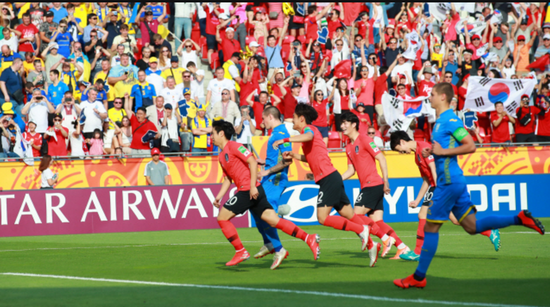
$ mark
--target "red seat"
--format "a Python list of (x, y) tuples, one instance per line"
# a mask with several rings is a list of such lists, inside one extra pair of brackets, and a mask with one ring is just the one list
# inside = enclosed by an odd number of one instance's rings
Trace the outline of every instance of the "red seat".
[(221, 66), (218, 52), (213, 52), (211, 55), (211, 65), (212, 70), (215, 70), (216, 68)]
[(425, 137), (424, 130), (420, 129), (415, 129), (414, 134), (414, 140), (417, 141), (425, 141)]
[(330, 148), (341, 148), (341, 140), (338, 132), (333, 131), (329, 131), (328, 143), (327, 147)]
[(192, 30), (191, 35), (191, 39), (195, 42), (199, 42), (201, 38), (199, 22), (195, 22), (193, 27)]
[(199, 41), (199, 45), (201, 49), (202, 59), (207, 60), (208, 58), (208, 54), (207, 41), (206, 37), (200, 37)]
[(136, 46), (139, 52), (135, 53), (136, 61), (142, 58), (142, 49), (143, 45), (142, 40), (143, 39), (140, 38), (136, 39)]
[(343, 148), (348, 144), (351, 142), (350, 138), (344, 135), (342, 135), (342, 142), (341, 147)]

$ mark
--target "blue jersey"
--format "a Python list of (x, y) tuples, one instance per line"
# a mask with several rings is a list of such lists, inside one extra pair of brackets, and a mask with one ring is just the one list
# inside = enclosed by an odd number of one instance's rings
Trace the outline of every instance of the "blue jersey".
[(54, 105), (54, 107), (57, 107), (60, 103), (61, 105), (65, 92), (69, 91), (69, 87), (64, 83), (63, 82), (59, 82), (56, 87), (54, 84), (49, 85), (48, 90), (48, 95), (49, 99)]
[[(290, 143), (284, 143), (279, 145), (278, 149), (273, 149), (273, 142), (284, 139), (290, 137), (290, 136), (284, 124), (281, 124), (273, 129), (272, 134), (268, 141), (266, 153), (266, 163), (265, 168), (266, 170), (270, 169), (279, 163), (283, 158), (282, 156), (283, 152), (292, 151), (292, 147)], [(286, 183), (288, 180), (288, 167), (279, 172), (269, 175), (263, 178), (262, 183), (270, 180), (273, 185), (287, 184)]]
[[(464, 127), (463, 123), (454, 113), (452, 109), (449, 109), (441, 114), (435, 123), (434, 130), (432, 134), (432, 141), (438, 142), (444, 149), (460, 147), (460, 142), (469, 134)], [(440, 156), (433, 154), (437, 173), (437, 185), (443, 184), (460, 183), (466, 183), (463, 173), (457, 162), (457, 156)]]

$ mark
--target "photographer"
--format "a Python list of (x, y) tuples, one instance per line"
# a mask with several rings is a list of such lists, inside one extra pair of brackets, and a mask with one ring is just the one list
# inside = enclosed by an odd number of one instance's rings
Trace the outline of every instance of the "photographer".
[(75, 91), (77, 88), (77, 80), (83, 72), (83, 68), (79, 65), (77, 65), (75, 59), (70, 60), (63, 57), (61, 60), (54, 64), (51, 68), (51, 70), (56, 70), (59, 65), (62, 64), (62, 71), (61, 75), (60, 80), (67, 85), (70, 91)]
[(75, 100), (72, 92), (68, 91), (62, 95), (63, 100), (61, 104), (58, 105), (55, 112), (61, 114), (62, 118), (62, 126), (68, 129), (71, 134), (75, 128), (73, 122), (78, 121), (79, 117), (80, 119), (81, 109), (79, 105), (75, 104)]
[(58, 44), (58, 49), (57, 53), (61, 55), (66, 58), (71, 54), (71, 44), (74, 40), (73, 36), (67, 31), (68, 26), (67, 25), (67, 21), (63, 20), (59, 24), (57, 30), (53, 33), (51, 38), (50, 43), (55, 42)]
[[(13, 152), (13, 148), (15, 143), (15, 133), (16, 129), (20, 129), (14, 119), (15, 114), (14, 114), (13, 110), (9, 109), (3, 107), (3, 115), (0, 119), (0, 130), (1, 135), (0, 148), (0, 158), (4, 158), (11, 157), (17, 158), (20, 156)], [(4, 105), (9, 105), (8, 103)]]
[(55, 109), (51, 102), (50, 103), (46, 97), (42, 95), (41, 89), (35, 88), (32, 92), (32, 97), (30, 101), (25, 105), (21, 112), (31, 121), (35, 123), (36, 126), (35, 131), (42, 134), (47, 132), (49, 124), (48, 121), (48, 113), (54, 113)]
[(47, 141), (48, 145), (48, 154), (52, 156), (67, 156), (68, 152), (67, 151), (66, 139), (68, 138), (69, 134), (68, 128), (62, 126), (62, 117), (60, 113), (56, 113), (53, 120), (54, 124), (53, 126), (49, 127), (47, 132), (45, 133), (44, 137)]
[(535, 143), (537, 140), (535, 134), (535, 115), (540, 114), (540, 109), (533, 106), (529, 106), (530, 97), (526, 94), (523, 94), (520, 103), (520, 107), (516, 111), (516, 118), (517, 118), (515, 127), (516, 137), (516, 142), (521, 143)]
[(251, 137), (255, 135), (256, 129), (256, 123), (254, 119), (251, 119), (249, 112), (250, 108), (246, 105), (240, 106), (241, 116), (235, 120), (235, 129), (237, 136), (237, 142), (242, 144), (249, 145), (251, 144)]

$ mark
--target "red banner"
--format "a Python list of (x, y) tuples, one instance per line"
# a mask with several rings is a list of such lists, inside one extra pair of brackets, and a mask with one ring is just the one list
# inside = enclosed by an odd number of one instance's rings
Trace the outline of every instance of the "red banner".
[[(187, 186), (189, 185), (146, 187), (44, 190), (16, 191), (0, 193), (0, 237), (69, 234), (174, 230), (199, 229), (214, 229), (219, 227), (216, 219), (219, 210), (211, 205), (221, 186), (216, 184)], [(237, 227), (249, 227), (248, 213), (231, 220)], [(236, 193), (236, 188), (232, 187), (222, 201), (224, 202)]]

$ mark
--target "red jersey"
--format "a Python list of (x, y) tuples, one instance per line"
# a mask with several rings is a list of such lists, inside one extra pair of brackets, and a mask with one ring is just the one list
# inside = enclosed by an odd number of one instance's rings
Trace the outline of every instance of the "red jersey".
[[(223, 53), (224, 57), (224, 61), (225, 61), (229, 60), (233, 53), (241, 51), (241, 47), (239, 42), (235, 39), (230, 40), (224, 36), (220, 38), (222, 38), (221, 46)], [(220, 35), (221, 37), (221, 33), (220, 31)]]
[(342, 27), (342, 24), (340, 19), (339, 18), (335, 21), (331, 19), (333, 18), (329, 18), (328, 20), (327, 18), (327, 27), (329, 32), (328, 34), (328, 38), (332, 39), (335, 32), (338, 27)]
[(297, 102), (296, 98), (292, 95), (291, 91), (287, 87), (287, 92), (285, 96), (283, 98), (284, 110), (283, 115), (285, 119), (289, 118), (293, 118), (294, 111), (296, 107), (297, 103)]
[(247, 101), (246, 100), (247, 98), (254, 90), (259, 89), (256, 83), (250, 81), (245, 83), (244, 82), (242, 78), (239, 84), (241, 89), (239, 93), (240, 99), (240, 106), (247, 105), (248, 105)]
[(383, 73), (376, 79), (374, 88), (375, 104), (376, 105), (382, 104), (381, 103), (382, 97), (384, 93), (384, 92), (388, 91), (387, 82), (387, 80), (388, 76), (384, 73)]
[(542, 106), (544, 110), (543, 110), (538, 114), (537, 121), (537, 130), (536, 135), (543, 136), (550, 136), (550, 108), (546, 107), (545, 109), (544, 107), (544, 103)]
[(357, 98), (357, 103), (361, 102), (365, 104), (365, 106), (373, 106), (374, 104), (374, 83), (375, 85), (373, 78), (369, 78), (365, 79), (362, 78), (354, 82), (357, 84), (358, 82), (361, 86), (361, 91), (358, 97)]
[(350, 111), (355, 114), (359, 119), (359, 130), (360, 134), (367, 134), (369, 126), (372, 125), (370, 118), (370, 116), (366, 113), (359, 113), (358, 111), (354, 110)]
[(495, 121), (499, 119), (499, 116), (496, 111), (492, 111), (490, 115), (490, 121), (493, 128), (492, 141), (492, 142), (497, 143), (503, 143), (509, 141), (510, 141), (509, 120), (508, 116), (506, 115), (504, 116), (499, 125), (495, 127), (493, 123)]
[[(28, 142), (29, 142), (32, 140), (33, 140), (33, 144), (31, 145), (40, 146), (38, 147), (42, 146), (43, 139), (40, 133), (36, 133), (36, 131), (34, 135), (29, 134), (31, 133), (29, 132), (24, 132), (22, 135), (23, 138)], [(33, 147), (33, 156), (36, 157), (40, 157), (41, 155), (40, 150), (38, 150)]]
[(346, 152), (348, 159), (348, 164), (352, 164), (356, 171), (362, 188), (376, 186), (383, 184), (383, 181), (377, 171), (376, 166), (375, 156), (381, 153), (381, 152), (370, 137), (360, 134), (353, 143), (349, 143), (346, 147)]
[(310, 39), (317, 40), (318, 36), (317, 31), (318, 33), (317, 15), (312, 16), (314, 17), (309, 16), (305, 17), (304, 24), (305, 24), (306, 32), (306, 42), (309, 42)]
[[(52, 136), (51, 135), (48, 139), (48, 154), (51, 156), (67, 156), (68, 152), (67, 153), (66, 137), (64, 137), (60, 129), (54, 128), (56, 134), (57, 140)], [(69, 129), (65, 127), (61, 127), (66, 131), (67, 135), (69, 134)]]
[(328, 101), (329, 100), (325, 99), (320, 103), (316, 102), (317, 101), (311, 103), (311, 104), (317, 112), (318, 113), (318, 117), (314, 122), (313, 120), (312, 125), (319, 127), (326, 127), (328, 126), (327, 121), (327, 107)]
[[(233, 141), (229, 141), (219, 155), (219, 161), (225, 176), (229, 177), (235, 184), (239, 191), (250, 191), (250, 179), (251, 181), (250, 169), (247, 160), (254, 155), (250, 152), (246, 147), (239, 143)], [(256, 180), (256, 187), (261, 184)]]
[[(212, 35), (216, 35), (216, 31), (217, 25), (221, 24), (220, 23), (218, 16), (216, 16), (214, 12), (210, 12), (210, 9), (207, 5), (204, 9), (204, 10), (207, 16), (206, 19), (206, 28), (205, 32), (208, 34)], [(224, 12), (224, 10), (220, 8), (218, 10), (219, 14), (220, 13)]]
[(146, 150), (151, 149), (148, 143), (142, 143), (142, 139), (145, 133), (150, 130), (157, 131), (156, 126), (152, 122), (147, 119), (143, 122), (139, 122), (134, 114), (131, 115), (130, 120), (132, 131), (132, 140), (130, 148), (133, 149), (139, 149)]
[(430, 81), (423, 80), (419, 82), (417, 82), (418, 90), (417, 97), (429, 97), (431, 93), (432, 89), (435, 85), (436, 84)]
[(460, 86), (462, 87), (458, 88), (458, 103), (457, 110), (463, 110), (467, 93), (467, 88)]
[(314, 137), (312, 141), (302, 143), (302, 150), (312, 172), (313, 173), (315, 182), (319, 182), (319, 181), (332, 173), (336, 171), (329, 157), (328, 151), (320, 133), (317, 128), (312, 125), (307, 125), (302, 129), (302, 134), (308, 133), (312, 133)]
[[(527, 107), (521, 107), (516, 110), (517, 114), (521, 108), (521, 116), (518, 116), (516, 122), (515, 129), (515, 133), (518, 134), (529, 134), (534, 133), (535, 129), (535, 115), (539, 114), (540, 113), (540, 109), (534, 106), (531, 106)], [(524, 126), (520, 123), (521, 119), (525, 117), (525, 116), (530, 113), (531, 115), (531, 121)]]
[(348, 94), (347, 96), (341, 95), (340, 98), (341, 110), (343, 111), (347, 110), (348, 111), (350, 110), (349, 105), (350, 95)]
[(265, 108), (265, 105), (260, 102), (254, 100), (254, 103), (252, 107), (256, 124), (256, 129), (262, 129), (261, 126), (261, 125), (263, 122), (262, 114)]
[[(283, 96), (279, 85), (277, 84), (273, 84), (272, 87), (272, 91), (274, 95), (280, 98), (281, 98), (281, 102), (278, 104), (276, 106), (281, 113), (282, 115), (284, 112), (284, 103), (282, 98)], [(288, 88), (286, 88), (287, 92), (291, 90)]]
[(429, 166), (430, 163), (435, 163), (433, 155), (431, 155), (426, 158), (423, 157), (422, 154), (423, 149), (428, 148), (432, 149), (429, 143), (421, 141), (417, 141), (417, 146), (415, 154), (415, 161), (420, 171), (421, 177), (426, 177), (431, 187), (435, 187), (436, 185), (431, 170)]

